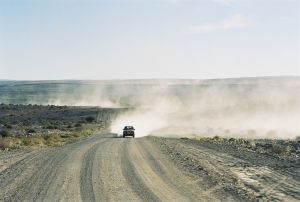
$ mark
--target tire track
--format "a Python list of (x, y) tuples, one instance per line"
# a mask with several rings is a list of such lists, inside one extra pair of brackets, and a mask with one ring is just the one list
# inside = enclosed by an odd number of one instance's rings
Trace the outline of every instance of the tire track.
[(95, 196), (93, 188), (93, 184), (92, 171), (94, 161), (97, 149), (101, 143), (98, 143), (93, 146), (84, 154), (83, 159), (82, 166), (80, 174), (80, 193), (82, 201), (88, 201), (92, 202), (95, 201)]
[(80, 190), (81, 186), (80, 179), (84, 158), (87, 153), (95, 144), (103, 142), (105, 139), (102, 138), (100, 139), (91, 138), (91, 139), (87, 141), (83, 141), (82, 144), (76, 146), (69, 149), (66, 153), (67, 158), (64, 162), (59, 168), (54, 180), (50, 184), (45, 198), (48, 199), (50, 198), (55, 201), (81, 201), (81, 197)]
[(32, 184), (32, 179), (36, 178), (36, 174), (40, 172), (39, 170), (41, 166), (47, 164), (48, 160), (49, 162), (50, 157), (45, 155), (46, 151), (44, 151), (40, 153), (35, 153), (26, 157), (12, 165), (12, 166), (1, 172), (0, 182), (0, 199), (4, 200), (5, 201), (10, 201), (15, 197), (21, 197), (20, 194), (26, 192), (27, 187), (28, 189), (28, 184)]
[[(39, 201), (53, 199), (53, 197), (56, 193), (56, 198), (62, 196), (57, 196), (58, 192), (50, 193), (50, 197), (48, 192), (50, 188), (56, 190), (58, 185), (53, 183), (59, 181), (57, 178), (58, 175), (67, 175), (66, 170), (61, 170), (62, 166), (68, 167), (65, 162), (67, 159), (72, 157), (74, 151), (79, 151), (94, 144), (95, 141), (99, 140), (103, 141), (105, 139), (94, 136), (94, 137), (85, 139), (75, 143), (66, 145), (62, 147), (58, 147), (49, 149), (41, 150), (27, 156), (0, 173), (0, 201)], [(81, 186), (78, 183), (77, 186)]]
[(95, 200), (98, 201), (141, 201), (141, 199), (137, 196), (128, 183), (127, 179), (123, 176), (122, 169), (122, 151), (123, 144), (125, 140), (121, 138), (110, 138), (110, 140), (106, 142), (102, 145), (101, 149), (99, 148), (96, 153), (96, 157), (93, 166), (93, 173)]
[[(177, 140), (170, 140), (163, 142), (161, 138), (154, 142), (152, 137), (135, 139), (127, 138), (114, 138), (112, 134), (100, 134), (66, 146), (42, 150), (27, 155), (0, 173), (0, 201), (181, 201), (227, 201), (254, 200), (262, 196), (267, 200), (299, 200), (299, 182), (288, 176), (270, 169), (252, 166), (246, 161), (215, 151), (184, 144)], [(239, 179), (234, 186), (238, 192), (233, 192), (231, 188), (234, 179)], [(250, 198), (242, 197), (247, 193), (254, 195)], [(251, 191), (255, 189), (259, 190), (255, 193)]]
[[(29, 156), (36, 152), (37, 151), (9, 151), (9, 154), (7, 154), (1, 155), (4, 153), (0, 152), (0, 173), (4, 171), (6, 169), (10, 167), (16, 163), (20, 161), (28, 156)], [(11, 152), (13, 153), (10, 153)]]
[[(129, 147), (129, 154), (131, 158), (137, 174), (152, 192), (162, 201), (188, 201), (189, 199), (182, 194), (181, 195), (181, 190), (177, 189), (170, 183), (164, 180), (162, 171), (157, 169), (152, 169), (156, 164), (151, 165), (153, 162), (145, 156), (143, 156), (143, 151), (147, 150), (147, 148), (143, 148), (141, 151), (138, 147), (140, 141), (136, 140), (130, 142)], [(158, 155), (157, 158), (161, 158), (164, 156)], [(173, 176), (180, 177), (174, 174), (176, 173), (171, 173)], [(185, 183), (187, 181), (182, 181), (181, 184)], [(171, 172), (173, 170), (168, 171)]]
[(43, 198), (44, 194), (45, 195), (50, 184), (57, 172), (58, 167), (62, 161), (66, 160), (66, 156), (60, 155), (59, 156), (59, 152), (55, 152), (50, 158), (46, 159), (41, 167), (39, 167), (37, 171), (26, 181), (20, 186), (15, 190), (17, 190), (14, 194), (10, 196), (10, 201), (19, 201), (30, 200), (35, 201), (39, 198)]
[(132, 154), (130, 153), (129, 152), (128, 145), (131, 141), (135, 141), (133, 140), (129, 140), (128, 142), (127, 138), (123, 145), (121, 152), (122, 156), (122, 160), (121, 160), (123, 176), (124, 176), (134, 192), (139, 196), (141, 200), (146, 201), (161, 201), (161, 200), (144, 182), (139, 175), (132, 161), (134, 161), (130, 155)]
[[(173, 162), (169, 162), (171, 161), (159, 151), (154, 144), (147, 139), (146, 138), (138, 140), (140, 142), (136, 146), (142, 154), (143, 158), (148, 160), (149, 164), (155, 173), (159, 174), (159, 175), (164, 182), (174, 189), (179, 193), (190, 201), (207, 201), (211, 200), (215, 201), (219, 201), (218, 199), (214, 197), (213, 198), (211, 194), (207, 194), (203, 188), (200, 188), (198, 182), (203, 179), (197, 177), (197, 179), (184, 175), (183, 171), (179, 170)], [(176, 178), (173, 177), (176, 176)], [(193, 187), (193, 189), (190, 188)]]

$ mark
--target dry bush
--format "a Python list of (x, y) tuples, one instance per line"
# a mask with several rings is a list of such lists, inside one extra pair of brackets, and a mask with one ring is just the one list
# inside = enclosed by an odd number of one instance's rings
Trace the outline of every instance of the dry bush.
[(51, 146), (56, 146), (60, 144), (61, 144), (62, 140), (61, 136), (57, 134), (53, 134), (49, 135), (45, 137), (46, 143), (46, 145)]
[(81, 136), (80, 133), (73, 133), (72, 136), (76, 138), (80, 137)]
[(19, 147), (22, 143), (22, 141), (18, 138), (6, 138), (4, 139), (0, 139), (0, 149), (5, 150), (3, 149), (11, 148), (15, 148)]
[(76, 131), (76, 132), (72, 134), (72, 136), (77, 138), (80, 137), (88, 136), (92, 134), (94, 132), (90, 129), (85, 129), (81, 128), (81, 129)]
[(211, 138), (209, 137), (202, 136), (204, 137), (200, 136), (195, 136), (197, 137), (193, 137), (192, 139), (200, 141), (207, 141), (211, 140)]
[(95, 121), (95, 117), (89, 116), (85, 118), (86, 121), (90, 123)]
[(60, 137), (63, 138), (69, 138), (73, 136), (70, 134), (61, 134)]
[(81, 123), (77, 123), (76, 122), (75, 127), (81, 127), (83, 125)]
[(2, 129), (1, 131), (0, 129), (0, 136), (5, 137), (9, 137), (9, 132), (6, 130)]
[(45, 139), (43, 137), (39, 136), (35, 136), (33, 137), (27, 137), (22, 139), (23, 144), (26, 146), (34, 146), (34, 147), (36, 146), (41, 147), (45, 145)]
[(248, 147), (249, 148), (253, 150), (257, 149), (256, 148), (256, 143), (254, 141), (250, 141)]
[(29, 129), (28, 129), (25, 131), (29, 134), (36, 133), (35, 129), (31, 128)]
[(288, 148), (282, 145), (277, 144), (273, 144), (272, 147), (272, 152), (276, 154), (284, 154), (288, 152), (287, 149)]
[(0, 150), (4, 150), (8, 148), (9, 148), (9, 144), (7, 143), (8, 142), (3, 139), (0, 139)]

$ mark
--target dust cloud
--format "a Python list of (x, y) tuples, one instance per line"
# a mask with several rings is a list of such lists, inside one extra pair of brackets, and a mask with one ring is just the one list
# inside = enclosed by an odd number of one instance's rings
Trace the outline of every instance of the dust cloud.
[[(223, 79), (207, 80), (127, 80), (105, 81), (61, 81), (43, 82), (9, 83), (0, 97), (1, 102), (12, 103), (49, 104), (60, 105), (83, 106), (116, 107), (129, 109), (112, 121), (111, 131), (120, 135), (125, 125), (133, 125), (136, 129), (136, 137), (151, 135), (178, 137), (195, 136), (216, 136), (254, 138), (294, 138), (300, 135), (300, 77), (259, 77), (257, 78)], [(19, 93), (6, 94), (4, 93), (17, 91)], [(14, 91), (8, 89), (13, 87)]]
[(300, 135), (300, 87), (299, 79), (290, 79), (286, 80), (270, 79), (221, 80), (199, 81), (198, 83), (182, 84), (176, 84), (160, 83), (155, 89), (149, 92), (145, 91), (136, 98), (139, 102), (140, 106), (135, 108), (135, 110), (123, 114), (114, 121), (111, 130), (120, 133), (123, 125), (132, 125), (136, 127), (136, 136), (139, 137), (148, 135), (169, 136), (173, 137), (192, 136), (215, 136), (253, 138), (285, 138), (290, 139)]

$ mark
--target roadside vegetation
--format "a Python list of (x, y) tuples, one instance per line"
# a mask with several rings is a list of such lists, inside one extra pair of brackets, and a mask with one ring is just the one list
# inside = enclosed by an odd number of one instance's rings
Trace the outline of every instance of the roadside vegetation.
[(102, 127), (92, 126), (88, 126), (80, 127), (79, 129), (67, 131), (58, 131), (48, 134), (36, 134), (36, 135), (21, 137), (23, 136), (7, 137), (2, 137), (0, 140), (0, 149), (4, 150), (7, 149), (12, 149), (19, 148), (23, 146), (29, 146), (35, 148), (43, 147), (48, 146), (60, 146), (67, 143), (75, 141), (77, 139), (85, 137), (95, 133), (101, 131)]
[(95, 107), (78, 107), (56, 106), (50, 105), (46, 106), (36, 105), (11, 105), (0, 104), (0, 150), (14, 149), (24, 147), (38, 148), (45, 147), (60, 146), (70, 142), (76, 141), (78, 139), (106, 130), (110, 124), (110, 121), (123, 109), (107, 109)]

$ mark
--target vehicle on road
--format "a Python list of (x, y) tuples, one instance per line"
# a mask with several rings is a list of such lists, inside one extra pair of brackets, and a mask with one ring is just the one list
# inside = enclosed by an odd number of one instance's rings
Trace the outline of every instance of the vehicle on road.
[(134, 138), (135, 137), (135, 133), (134, 130), (135, 130), (133, 126), (125, 126), (123, 130), (123, 138), (125, 138), (127, 136), (132, 136)]

